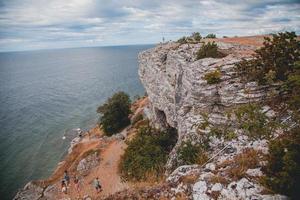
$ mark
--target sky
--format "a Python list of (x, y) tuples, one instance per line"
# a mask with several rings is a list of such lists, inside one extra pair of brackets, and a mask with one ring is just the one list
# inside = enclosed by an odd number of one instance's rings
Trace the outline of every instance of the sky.
[(300, 31), (300, 0), (228, 0), (0, 0), (0, 51), (15, 51), (45, 49), (116, 45), (139, 44), (150, 44), (161, 42), (163, 37), (167, 40), (175, 40), (182, 36), (191, 34), (193, 32), (199, 32), (204, 36), (209, 33), (215, 33), (218, 37), (227, 36), (240, 36), (273, 33), (281, 31), (295, 31), (298, 35)]

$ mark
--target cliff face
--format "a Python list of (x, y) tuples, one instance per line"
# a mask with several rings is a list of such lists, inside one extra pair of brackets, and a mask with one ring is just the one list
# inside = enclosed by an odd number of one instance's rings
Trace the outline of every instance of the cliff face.
[[(249, 58), (255, 47), (251, 46), (245, 46), (219, 42), (218, 46), (223, 52), (228, 53), (226, 57), (217, 59), (211, 58), (196, 60), (196, 53), (202, 44), (188, 44), (180, 45), (176, 43), (172, 43), (164, 44), (140, 53), (139, 56), (139, 75), (149, 97), (150, 105), (146, 111), (147, 116), (159, 127), (163, 127), (167, 124), (177, 129), (179, 137), (177, 147), (183, 141), (190, 139), (193, 141), (197, 140), (199, 136), (196, 132), (196, 125), (203, 121), (203, 113), (207, 113), (209, 121), (213, 124), (219, 124), (226, 123), (225, 111), (237, 105), (249, 102), (255, 102), (267, 97), (266, 89), (260, 87), (254, 82), (243, 84), (235, 72), (235, 64), (243, 59)], [(217, 70), (221, 71), (221, 82), (217, 84), (208, 84), (204, 77), (206, 73), (210, 72)], [(168, 163), (171, 165), (172, 159), (172, 155)]]
[[(266, 189), (256, 180), (263, 175), (261, 169), (266, 163), (263, 158), (268, 152), (268, 139), (249, 139), (235, 124), (237, 119), (226, 114), (240, 105), (252, 102), (260, 102), (276, 92), (276, 88), (258, 86), (256, 82), (244, 83), (236, 73), (235, 64), (244, 59), (251, 59), (251, 55), (256, 48), (255, 46), (250, 46), (217, 42), (219, 50), (228, 55), (222, 58), (212, 58), (196, 59), (196, 53), (203, 44), (190, 44), (166, 43), (145, 51), (139, 54), (139, 75), (149, 97), (149, 104), (144, 110), (145, 114), (156, 127), (163, 128), (170, 126), (178, 130), (178, 142), (169, 157), (167, 165), (168, 182), (172, 192), (171, 197), (181, 194), (188, 194), (189, 198), (201, 199), (286, 199), (286, 197), (278, 195), (267, 195)], [(209, 159), (202, 165), (189, 165), (181, 166), (172, 172), (178, 160), (177, 151), (181, 144), (188, 140), (195, 144), (201, 141), (203, 135), (199, 134), (199, 125), (207, 120), (212, 126), (221, 127), (227, 124), (231, 125), (236, 135), (235, 139), (228, 140), (210, 135), (208, 155)], [(217, 70), (221, 72), (221, 80), (216, 84), (208, 84), (204, 77), (208, 73)], [(270, 120), (277, 114), (266, 104), (261, 110)], [(207, 130), (201, 130), (205, 134)]]

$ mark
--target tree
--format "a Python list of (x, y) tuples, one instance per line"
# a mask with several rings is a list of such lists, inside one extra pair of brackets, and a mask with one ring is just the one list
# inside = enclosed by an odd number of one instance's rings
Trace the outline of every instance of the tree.
[(211, 33), (209, 34), (204, 38), (216, 38), (216, 35)]
[(205, 44), (199, 49), (199, 51), (197, 53), (197, 59), (201, 59), (210, 57), (213, 58), (220, 58), (225, 56), (225, 54), (224, 54), (219, 51), (218, 52), (218, 47), (216, 43), (214, 42), (209, 42)]
[(245, 77), (247, 81), (252, 81), (257, 80), (261, 84), (268, 84), (268, 81), (270, 81), (270, 74), (274, 73), (273, 81), (283, 81), (287, 80), (290, 73), (294, 72), (294, 63), (300, 59), (300, 41), (298, 41), (295, 32), (287, 32), (283, 33), (275, 34), (271, 37), (265, 37), (264, 45), (262, 48), (255, 51), (254, 59), (245, 61), (243, 61), (237, 65), (238, 71), (241, 75)]
[(200, 41), (202, 38), (199, 32), (195, 32), (191, 34), (193, 35), (191, 36), (195, 39), (193, 40)]
[(129, 120), (128, 115), (131, 113), (130, 108), (131, 103), (129, 97), (126, 93), (122, 92), (117, 92), (102, 105), (98, 107), (97, 112), (103, 115), (101, 116), (100, 120), (100, 124), (107, 135), (111, 135), (117, 132), (121, 129), (128, 125), (130, 122), (130, 118)]

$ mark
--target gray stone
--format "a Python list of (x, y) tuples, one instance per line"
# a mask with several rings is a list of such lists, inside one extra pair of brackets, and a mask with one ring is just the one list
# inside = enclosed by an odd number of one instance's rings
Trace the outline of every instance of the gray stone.
[[(208, 58), (197, 60), (195, 58), (195, 54), (202, 44), (196, 44), (180, 45), (176, 43), (167, 43), (142, 52), (138, 55), (139, 61), (139, 75), (148, 95), (150, 103), (145, 112), (153, 124), (158, 128), (164, 128), (167, 124), (177, 129), (179, 137), (177, 145), (174, 147), (177, 149), (183, 141), (190, 140), (196, 142), (201, 140), (201, 136), (197, 133), (197, 125), (203, 121), (203, 113), (208, 113), (210, 122), (215, 125), (227, 123), (225, 109), (241, 104), (250, 102), (256, 102), (261, 100), (268, 95), (265, 88), (259, 87), (257, 83), (253, 82), (245, 84), (235, 75), (235, 64), (246, 58), (251, 58), (241, 54), (237, 54), (233, 53), (223, 58)], [(204, 78), (205, 74), (215, 70), (220, 70), (222, 77), (220, 83), (210, 85)], [(229, 51), (234, 52), (247, 49), (252, 51), (254, 47), (229, 44), (219, 42), (218, 44)], [(176, 150), (170, 155), (166, 168), (171, 169), (176, 160)], [(228, 153), (235, 151), (232, 148)]]
[(223, 185), (219, 183), (215, 183), (212, 187), (211, 190), (214, 191), (221, 191), (223, 187)]
[(95, 152), (91, 154), (86, 157), (79, 162), (77, 166), (77, 171), (78, 171), (80, 175), (86, 175), (88, 174), (90, 170), (99, 165), (100, 160), (99, 157), (98, 152)]
[(43, 192), (43, 188), (37, 185), (32, 182), (28, 182), (24, 187), (24, 188), (19, 191), (14, 198), (14, 200), (37, 200), (42, 197)]

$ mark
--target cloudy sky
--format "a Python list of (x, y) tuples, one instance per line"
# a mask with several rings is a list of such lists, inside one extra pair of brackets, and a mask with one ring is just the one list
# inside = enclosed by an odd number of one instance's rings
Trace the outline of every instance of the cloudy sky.
[(0, 0), (0, 51), (11, 51), (54, 48), (117, 45), (134, 44), (146, 44), (160, 42), (164, 36), (168, 41), (197, 31), (204, 35), (208, 33), (216, 33), (219, 37), (225, 36), (261, 34), (286, 30), (300, 32), (300, 0), (235, 0), (120, 0)]

